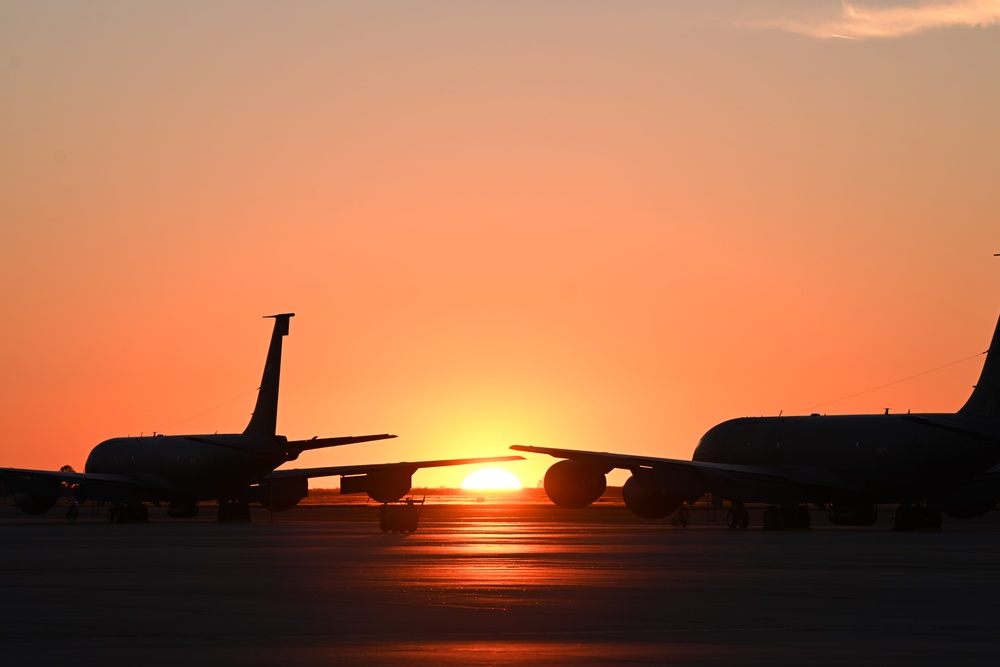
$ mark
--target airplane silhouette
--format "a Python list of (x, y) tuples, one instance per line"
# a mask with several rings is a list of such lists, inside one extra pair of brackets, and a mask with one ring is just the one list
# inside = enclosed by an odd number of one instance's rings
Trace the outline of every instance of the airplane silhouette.
[[(147, 520), (149, 503), (168, 506), (168, 515), (176, 518), (197, 516), (200, 501), (218, 501), (219, 521), (250, 520), (250, 503), (257, 503), (273, 511), (287, 511), (308, 495), (309, 478), (341, 475), (341, 493), (366, 493), (381, 504), (398, 500), (410, 491), (412, 473), (422, 468), (517, 460), (524, 457), (510, 456), (276, 470), (278, 466), (296, 459), (303, 451), (397, 437), (384, 434), (291, 440), (275, 433), (283, 336), (288, 335), (291, 313), (268, 316), (275, 320), (255, 409), (244, 432), (236, 434), (163, 435), (107, 439), (95, 446), (89, 454), (84, 472), (0, 468), (0, 495), (12, 495), (19, 510), (30, 515), (40, 515), (52, 508), (60, 497), (69, 497), (78, 502), (97, 501), (110, 503), (108, 519), (118, 522)], [(69, 517), (76, 518), (76, 504), (70, 506)]]
[(877, 504), (898, 504), (894, 519), (896, 528), (940, 527), (943, 513), (954, 518), (976, 518), (993, 509), (1000, 500), (1000, 324), (999, 320), (978, 382), (964, 406), (955, 414), (896, 414), (738, 418), (718, 424), (703, 435), (690, 461), (623, 454), (522, 445), (511, 446), (513, 450), (551, 455), (560, 459), (544, 475), (544, 489), (555, 505), (567, 508), (584, 508), (605, 493), (606, 474), (615, 468), (632, 471), (622, 490), (623, 501), (636, 516), (653, 519), (662, 518), (710, 493), (714, 503), (731, 502), (726, 519), (730, 528), (746, 528), (749, 522), (746, 503), (765, 503), (764, 528), (808, 527), (811, 520), (810, 503), (828, 511), (830, 523), (841, 525), (872, 525), (877, 519)]

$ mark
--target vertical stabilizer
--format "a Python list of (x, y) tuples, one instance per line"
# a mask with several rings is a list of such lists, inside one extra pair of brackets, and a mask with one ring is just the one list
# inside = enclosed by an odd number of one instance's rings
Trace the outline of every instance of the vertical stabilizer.
[(1000, 321), (998, 321), (979, 380), (965, 405), (959, 410), (957, 414), (979, 416), (1000, 417)]
[(266, 317), (274, 318), (275, 322), (256, 403), (251, 419), (244, 432), (245, 435), (272, 436), (276, 434), (276, 420), (282, 347), (282, 338), (289, 333), (289, 320), (295, 313), (285, 313)]

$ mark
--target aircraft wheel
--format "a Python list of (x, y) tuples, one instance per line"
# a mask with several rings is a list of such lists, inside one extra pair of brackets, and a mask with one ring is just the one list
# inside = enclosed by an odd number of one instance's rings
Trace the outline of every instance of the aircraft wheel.
[(737, 521), (739, 529), (746, 529), (749, 524), (749, 514), (748, 510), (744, 507), (740, 506), (737, 510)]
[(79, 513), (78, 507), (75, 505), (71, 505), (68, 509), (66, 515), (67, 519), (75, 521), (78, 517)]
[(730, 508), (726, 515), (726, 524), (728, 528), (733, 529), (740, 527), (739, 522), (738, 510), (734, 508)]
[(688, 508), (682, 505), (678, 511), (678, 522), (682, 527), (686, 527), (689, 521)]
[(389, 526), (387, 521), (385, 520), (381, 520), (380, 523), (380, 530), (383, 532), (389, 532), (390, 527)]

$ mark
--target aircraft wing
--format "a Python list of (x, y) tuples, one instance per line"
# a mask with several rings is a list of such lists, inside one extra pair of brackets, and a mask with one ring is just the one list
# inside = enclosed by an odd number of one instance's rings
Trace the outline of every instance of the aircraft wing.
[(30, 496), (58, 497), (73, 496), (80, 500), (95, 499), (117, 502), (130, 502), (143, 495), (146, 490), (153, 489), (160, 491), (169, 490), (169, 486), (163, 483), (162, 479), (151, 477), (145, 478), (113, 474), (102, 474), (7, 468), (0, 468), (0, 495), (20, 494)]
[(282, 479), (301, 477), (309, 478), (331, 476), (347, 476), (387, 472), (397, 472), (411, 474), (421, 468), (441, 467), (461, 465), (489, 463), (519, 460), (525, 460), (520, 456), (503, 456), (497, 457), (470, 458), (378, 464), (353, 465), (310, 468), (275, 470), (263, 479)]
[(524, 445), (512, 445), (511, 450), (550, 455), (556, 458), (573, 460), (593, 467), (606, 473), (613, 469), (628, 469), (634, 474), (653, 475), (660, 484), (690, 498), (696, 498), (709, 492), (722, 498), (739, 497), (750, 501), (782, 504), (794, 488), (797, 497), (810, 488), (850, 490), (841, 479), (827, 472), (806, 466), (776, 467), (716, 463), (695, 461)]

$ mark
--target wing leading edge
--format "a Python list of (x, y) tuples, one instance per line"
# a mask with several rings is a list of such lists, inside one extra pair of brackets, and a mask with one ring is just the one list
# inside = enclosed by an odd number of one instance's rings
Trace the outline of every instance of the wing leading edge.
[(806, 466), (778, 467), (714, 463), (706, 462), (525, 445), (512, 445), (511, 450), (548, 455), (577, 462), (606, 474), (613, 469), (624, 469), (647, 479), (654, 480), (658, 486), (673, 489), (692, 501), (708, 492), (721, 498), (744, 497), (757, 502), (782, 503), (792, 493), (800, 494), (807, 489), (847, 489), (846, 483), (829, 473)]

